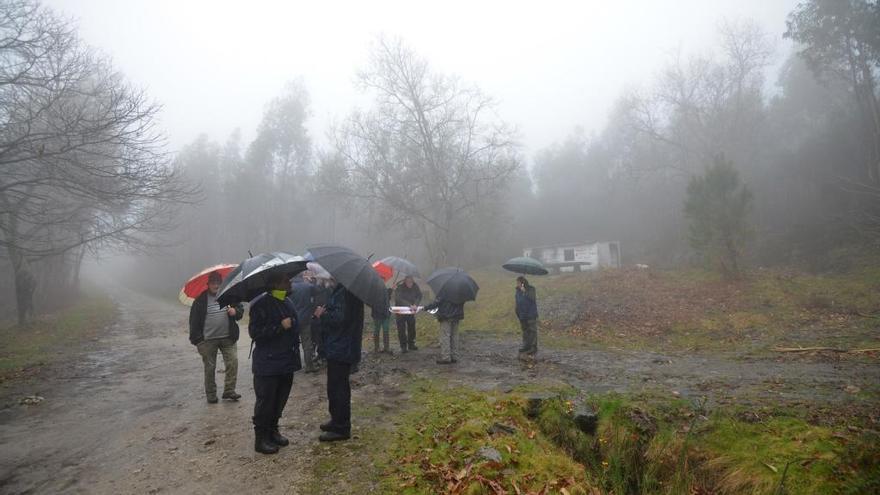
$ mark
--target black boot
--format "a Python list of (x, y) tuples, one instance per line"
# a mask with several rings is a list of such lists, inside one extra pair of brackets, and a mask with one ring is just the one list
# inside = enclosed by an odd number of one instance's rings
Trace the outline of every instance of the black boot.
[(277, 426), (276, 426), (269, 431), (269, 440), (274, 444), (283, 447), (289, 445), (289, 440), (280, 433)]
[(329, 422), (324, 423), (319, 426), (320, 430), (325, 432), (334, 430), (332, 421), (327, 421)]
[(255, 451), (264, 454), (275, 454), (279, 451), (279, 447), (273, 443), (272, 443), (266, 430), (262, 428), (255, 428)]

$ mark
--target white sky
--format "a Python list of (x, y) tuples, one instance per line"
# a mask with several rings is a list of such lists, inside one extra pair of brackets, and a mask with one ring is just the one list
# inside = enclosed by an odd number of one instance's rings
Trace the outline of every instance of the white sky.
[(499, 117), (519, 127), (525, 156), (530, 157), (538, 150), (563, 139), (577, 125), (592, 133), (602, 129), (612, 104), (623, 89), (647, 83), (674, 53), (709, 53), (714, 45), (718, 20), (753, 18), (777, 41), (777, 63), (789, 46), (782, 41), (785, 17), (798, 0), (536, 1), (340, 1), (98, 0), (45, 0), (46, 4), (77, 20), (83, 40), (110, 55), (119, 69), (163, 105), (162, 123), (175, 150), (204, 133), (222, 143), (235, 128), (241, 128), (246, 145), (253, 137), (266, 102), (278, 94), (287, 81), (302, 76), (312, 99), (310, 131), (317, 145), (324, 145), (327, 126), (364, 101), (352, 85), (356, 71), (365, 64), (370, 44), (379, 33), (401, 36), (438, 70), (459, 76), (499, 100)]

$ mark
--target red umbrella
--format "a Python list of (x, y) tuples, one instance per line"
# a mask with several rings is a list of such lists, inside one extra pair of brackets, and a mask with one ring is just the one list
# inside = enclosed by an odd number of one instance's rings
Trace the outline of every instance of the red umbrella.
[(192, 277), (186, 282), (180, 291), (179, 296), (180, 302), (188, 306), (192, 306), (194, 299), (207, 289), (208, 278), (210, 274), (215, 271), (219, 273), (223, 279), (238, 265), (228, 264), (220, 264), (205, 269)]
[(392, 278), (393, 274), (393, 268), (390, 266), (380, 261), (376, 261), (371, 265), (383, 281), (387, 281)]

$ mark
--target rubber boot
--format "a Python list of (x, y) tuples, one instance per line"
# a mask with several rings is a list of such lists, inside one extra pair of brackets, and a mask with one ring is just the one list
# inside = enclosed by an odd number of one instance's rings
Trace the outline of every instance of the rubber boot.
[(278, 446), (271, 442), (268, 432), (263, 428), (255, 428), (255, 451), (264, 454), (276, 454), (279, 450)]
[(272, 443), (281, 447), (289, 445), (289, 441), (287, 438), (280, 434), (278, 427), (276, 426), (272, 428), (269, 432), (269, 438)]
[(383, 344), (384, 352), (388, 354), (391, 354), (392, 352), (390, 348), (389, 341), (389, 332), (385, 331), (384, 333), (383, 331)]

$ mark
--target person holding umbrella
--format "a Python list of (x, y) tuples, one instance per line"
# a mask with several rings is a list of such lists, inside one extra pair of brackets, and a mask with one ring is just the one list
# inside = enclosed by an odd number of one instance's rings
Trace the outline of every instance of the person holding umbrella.
[(268, 273), (266, 280), (266, 291), (251, 302), (250, 313), (249, 333), (253, 341), (253, 358), (254, 390), (256, 397), (253, 419), (255, 434), (255, 451), (266, 454), (278, 453), (279, 447), (288, 445), (290, 441), (279, 433), (279, 421), (291, 391), (294, 372), (301, 369), (297, 328), (297, 313), (294, 304), (287, 295), (290, 287), (290, 274), (279, 271)]
[(215, 379), (217, 355), (218, 351), (222, 354), (225, 369), (224, 391), (221, 398), (235, 402), (242, 396), (236, 392), (238, 363), (237, 356), (237, 342), (239, 338), (239, 328), (237, 322), (242, 318), (244, 311), (242, 304), (220, 306), (217, 300), (218, 290), (223, 279), (220, 271), (210, 271), (207, 277), (207, 286), (192, 302), (189, 319), (189, 340), (197, 349), (202, 359), (204, 367), (204, 383), (207, 402), (213, 404), (218, 402)]
[[(515, 311), (520, 322), (522, 333), (522, 346), (519, 350), (520, 358), (532, 358), (537, 352), (537, 320), (538, 316), (536, 294), (536, 290), (523, 275), (516, 278)], [(502, 268), (515, 273), (543, 276), (549, 273), (539, 260), (529, 257), (515, 257), (502, 264)]]
[(319, 426), (323, 432), (318, 439), (323, 442), (346, 440), (351, 436), (351, 402), (350, 375), (360, 362), (364, 317), (364, 303), (373, 308), (388, 308), (388, 294), (382, 279), (366, 258), (343, 246), (329, 245), (311, 246), (304, 257), (316, 263), (330, 275), (333, 289), (325, 306), (318, 306), (315, 314), (320, 320), (323, 336), (323, 352), (327, 361), (327, 393), (331, 420)]
[(538, 316), (536, 296), (536, 290), (523, 275), (516, 278), (517, 283), (515, 297), (515, 312), (520, 322), (522, 333), (522, 346), (519, 350), (520, 356), (534, 357), (537, 352), (537, 320)]
[(320, 441), (327, 442), (345, 440), (349, 439), (351, 434), (351, 399), (350, 376), (352, 369), (360, 360), (361, 344), (364, 320), (364, 303), (344, 286), (330, 279), (330, 284), (334, 286), (325, 306), (318, 306), (315, 314), (320, 319), (323, 336), (323, 350), (327, 363), (327, 389), (328, 405), (331, 418), (328, 422), (321, 424), (320, 428), (323, 432), (319, 437)]
[(416, 345), (416, 326), (415, 311), (422, 299), (422, 293), (419, 287), (415, 282), (412, 276), (407, 275), (404, 280), (398, 283), (395, 289), (395, 306), (406, 306), (410, 307), (413, 313), (409, 314), (396, 314), (396, 324), (401, 351), (405, 353), (410, 350), (414, 351), (419, 349)]
[(440, 364), (449, 364), (456, 363), (457, 332), (460, 321), (464, 318), (464, 302), (475, 300), (479, 288), (477, 284), (465, 271), (455, 267), (448, 267), (437, 270), (428, 277), (427, 282), (436, 295), (435, 301), (423, 308), (428, 311), (436, 311), (436, 317), (440, 324), (440, 336), (441, 356), (436, 362)]

